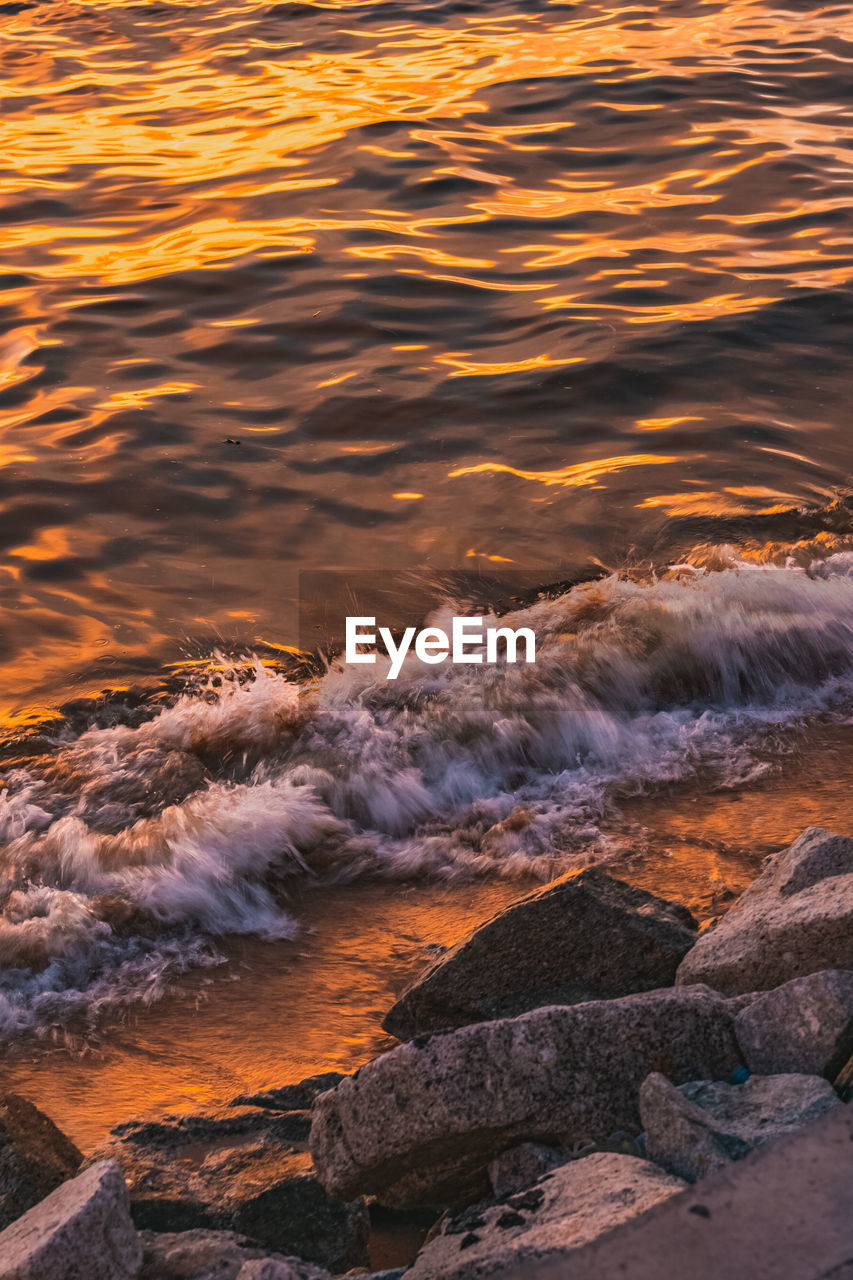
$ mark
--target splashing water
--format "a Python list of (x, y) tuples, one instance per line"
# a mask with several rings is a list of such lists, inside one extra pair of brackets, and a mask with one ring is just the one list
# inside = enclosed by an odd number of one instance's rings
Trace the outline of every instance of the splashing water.
[[(770, 730), (785, 730), (815, 716), (845, 719), (853, 712), (853, 552), (837, 551), (802, 568), (793, 552), (752, 563), (718, 547), (713, 570), (687, 562), (657, 577), (612, 576), (539, 601), (503, 620), (537, 631), (536, 665), (427, 667), (410, 654), (397, 681), (385, 682), (381, 667), (332, 666), (322, 678), (298, 683), (256, 661), (249, 672), (220, 660), (219, 674), (141, 722), (58, 732), (48, 753), (10, 768), (0, 804), (0, 964), (0, 1033), (54, 1028), (82, 1015), (90, 1022), (116, 1004), (158, 998), (169, 976), (190, 965), (217, 963), (216, 939), (233, 933), (292, 937), (300, 926), (293, 905), (297, 888), (369, 878), (392, 880), (548, 877), (573, 865), (618, 855), (600, 825), (621, 798), (691, 779), (703, 786), (741, 787), (772, 766), (755, 752)], [(456, 607), (449, 603), (430, 620), (439, 625)]]

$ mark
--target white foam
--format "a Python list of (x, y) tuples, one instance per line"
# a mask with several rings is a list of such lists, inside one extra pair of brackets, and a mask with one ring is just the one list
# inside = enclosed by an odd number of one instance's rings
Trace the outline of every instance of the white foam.
[[(69, 1007), (152, 993), (169, 967), (206, 957), (203, 939), (234, 931), (289, 937), (298, 926), (287, 906), (293, 880), (326, 881), (360, 877), (548, 876), (582, 858), (607, 855), (598, 826), (614, 796), (691, 778), (738, 786), (762, 769), (754, 751), (767, 727), (794, 724), (817, 713), (849, 717), (853, 708), (853, 553), (840, 552), (810, 569), (728, 561), (714, 573), (688, 566), (644, 582), (614, 576), (513, 614), (510, 625), (536, 628), (537, 663), (498, 668), (425, 666), (410, 654), (395, 683), (376, 678), (378, 668), (334, 666), (323, 679), (302, 688), (257, 664), (248, 682), (227, 671), (221, 685), (185, 695), (138, 728), (91, 729), (59, 749), (54, 777), (17, 774), (13, 793), (0, 796), (0, 821), (8, 843), (0, 857), (0, 952), (8, 969), (0, 990), (8, 1006), (0, 1024), (50, 1023), (63, 991)], [(139, 929), (114, 929), (115, 902), (139, 914)], [(152, 814), (152, 795), (164, 798)]]

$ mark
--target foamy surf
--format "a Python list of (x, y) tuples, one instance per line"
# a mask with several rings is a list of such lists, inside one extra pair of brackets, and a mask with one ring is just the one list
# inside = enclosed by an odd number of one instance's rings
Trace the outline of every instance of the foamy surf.
[(817, 715), (848, 718), (853, 710), (853, 553), (841, 551), (802, 567), (796, 549), (750, 560), (716, 547), (657, 577), (610, 576), (510, 614), (511, 625), (534, 627), (538, 641), (535, 666), (426, 666), (410, 654), (395, 682), (385, 682), (381, 669), (334, 664), (322, 678), (300, 684), (262, 665), (228, 667), (140, 723), (59, 732), (47, 754), (7, 771), (0, 806), (0, 1035), (55, 1032), (81, 1017), (89, 1023), (117, 1005), (158, 998), (170, 976), (190, 965), (217, 963), (216, 939), (231, 933), (290, 938), (300, 926), (292, 904), (294, 887), (372, 877), (389, 879), (550, 876), (572, 865), (618, 854), (601, 835), (601, 822), (622, 796), (696, 778), (702, 785), (741, 786), (770, 766), (755, 753), (771, 728), (786, 729)]

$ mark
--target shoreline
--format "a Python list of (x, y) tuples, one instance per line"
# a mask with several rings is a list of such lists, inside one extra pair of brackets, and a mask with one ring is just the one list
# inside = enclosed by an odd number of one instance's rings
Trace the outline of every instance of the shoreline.
[[(33, 1098), (87, 1151), (114, 1125), (135, 1116), (220, 1106), (231, 1096), (329, 1069), (350, 1070), (367, 1060), (384, 1040), (379, 1021), (409, 977), (428, 961), (433, 945), (449, 945), (496, 911), (540, 884), (531, 881), (435, 883), (358, 883), (305, 891), (299, 909), (304, 924), (295, 940), (271, 944), (239, 936), (228, 941), (226, 965), (186, 972), (173, 983), (174, 991), (146, 1008), (131, 1004), (121, 1017), (104, 1020), (91, 1047), (69, 1048), (30, 1038), (0, 1059), (11, 1088)], [(609, 834), (637, 854), (604, 865), (613, 875), (659, 895), (686, 902), (701, 921), (726, 910), (773, 847), (780, 847), (824, 810), (829, 827), (853, 830), (848, 765), (853, 726), (812, 726), (796, 738), (797, 756), (782, 756), (780, 769), (743, 791), (708, 793), (688, 786), (623, 800)], [(90, 1090), (93, 1072), (103, 1086), (96, 1097)], [(769, 834), (751, 854), (756, 833)], [(266, 1024), (259, 1024), (254, 1010), (264, 1010)], [(741, 847), (732, 844), (732, 832), (738, 831)], [(295, 1010), (287, 991), (296, 988)]]
[[(333, 1073), (234, 1098), (217, 1110), (122, 1123), (74, 1172), (74, 1147), (29, 1104), (6, 1097), (0, 1115), (14, 1159), (4, 1188), (15, 1190), (15, 1159), (29, 1174), (16, 1188), (24, 1199), (37, 1166), (44, 1183), (66, 1162), (52, 1196), (70, 1196), (77, 1184), (97, 1200), (115, 1168), (122, 1171), (144, 1261), (127, 1276), (200, 1279), (217, 1249), (225, 1276), (235, 1280), (252, 1259), (289, 1257), (290, 1280), (311, 1280), (386, 1263), (415, 1280), (464, 1280), (583, 1249), (710, 1175), (844, 1107), (853, 1083), (853, 840), (812, 828), (770, 859), (727, 915), (702, 931), (685, 908), (630, 887), (598, 868), (568, 874), (500, 910), (413, 979), (383, 1021), (401, 1040), (350, 1074)], [(36, 1221), (41, 1209), (36, 1201), (20, 1221)], [(6, 1229), (14, 1244), (18, 1212)]]

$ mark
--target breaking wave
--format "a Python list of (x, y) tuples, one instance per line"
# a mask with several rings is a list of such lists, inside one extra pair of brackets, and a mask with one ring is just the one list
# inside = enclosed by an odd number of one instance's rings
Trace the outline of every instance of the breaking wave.
[[(288, 938), (298, 930), (294, 888), (369, 877), (390, 879), (550, 876), (559, 870), (609, 855), (599, 824), (621, 797), (691, 778), (715, 786), (742, 786), (770, 766), (757, 749), (772, 729), (787, 729), (817, 715), (847, 719), (853, 710), (853, 553), (827, 541), (751, 554), (718, 547), (701, 548), (662, 575), (613, 575), (540, 600), (501, 621), (537, 631), (537, 662), (529, 666), (425, 666), (410, 654), (397, 681), (384, 681), (382, 666), (352, 668), (334, 662), (323, 676), (299, 681), (261, 663), (213, 662), (204, 682), (134, 720), (74, 730), (68, 723), (41, 740), (41, 754), (22, 755), (5, 770), (0, 810), (0, 1038), (29, 1030), (55, 1033), (76, 1018), (91, 1024), (106, 1008), (159, 997), (169, 976), (191, 965), (218, 963), (217, 938), (237, 932)], [(450, 602), (430, 620), (437, 625), (458, 610)]]

